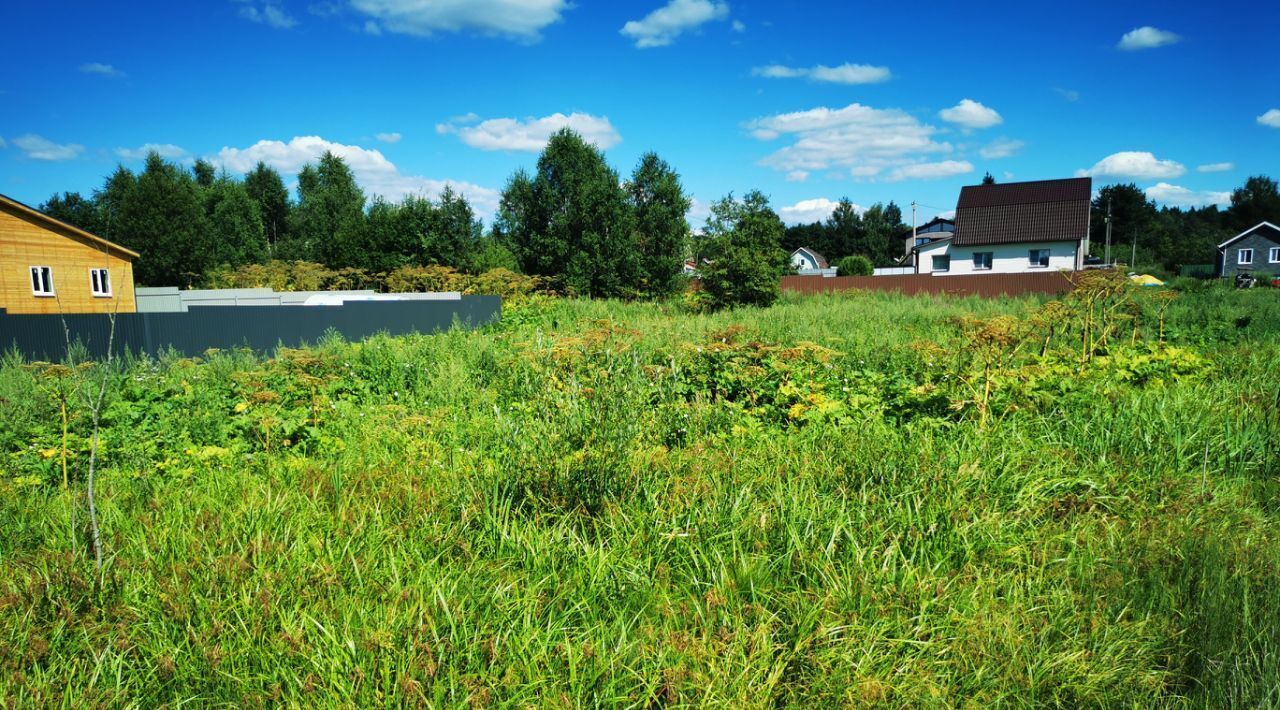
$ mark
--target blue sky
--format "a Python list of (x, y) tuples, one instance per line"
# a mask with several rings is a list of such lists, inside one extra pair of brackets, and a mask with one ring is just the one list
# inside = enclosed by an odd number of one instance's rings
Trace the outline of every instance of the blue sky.
[(602, 147), (612, 166), (627, 175), (643, 152), (653, 149), (676, 167), (696, 202), (691, 221), (700, 224), (708, 203), (730, 191), (763, 190), (789, 223), (822, 218), (842, 195), (862, 206), (890, 200), (921, 203), (920, 221), (953, 208), (959, 189), (990, 172), (1001, 182), (1094, 174), (1095, 184), (1134, 181), (1160, 203), (1184, 205), (1218, 202), (1252, 173), (1280, 176), (1280, 3), (1143, 2), (827, 3), (660, 0), (628, 3), (552, 0), (233, 0), (107, 3), (51, 1), (9, 4), (0, 58), (9, 69), (0, 76), (0, 192), (35, 205), (59, 190), (92, 192), (118, 162), (137, 169), (148, 145), (179, 161), (205, 157), (235, 173), (262, 159), (291, 177), (302, 164), (329, 148), (348, 158), (367, 191), (395, 199), (406, 193), (432, 194), (448, 181), (466, 193), (486, 219), (513, 169), (532, 166), (548, 131), (569, 124)]

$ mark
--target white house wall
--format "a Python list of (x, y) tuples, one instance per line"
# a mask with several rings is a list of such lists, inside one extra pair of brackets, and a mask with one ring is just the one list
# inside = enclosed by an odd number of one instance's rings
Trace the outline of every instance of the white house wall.
[[(1024, 273), (1041, 271), (1078, 270), (1078, 242), (1066, 242), (1048, 242), (969, 246), (956, 246), (949, 242), (921, 247), (918, 258), (918, 274), (932, 273), (932, 256), (947, 254), (951, 257), (949, 270), (935, 275), (957, 275), (1006, 273)], [(1050, 249), (1049, 267), (1031, 267), (1028, 253), (1034, 249)], [(992, 252), (992, 269), (975, 269), (973, 265), (973, 253)]]

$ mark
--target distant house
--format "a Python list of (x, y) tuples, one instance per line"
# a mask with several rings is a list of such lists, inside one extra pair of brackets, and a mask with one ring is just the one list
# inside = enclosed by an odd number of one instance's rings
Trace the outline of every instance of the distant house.
[(940, 217), (936, 217), (912, 230), (905, 231), (900, 237), (904, 245), (904, 255), (911, 256), (915, 247), (922, 246), (931, 242), (955, 236), (955, 220)]
[(953, 234), (912, 248), (913, 260), (917, 274), (947, 275), (985, 273), (1018, 273), (1082, 269), (1088, 249), (1091, 185), (1090, 177), (1039, 181), (967, 186), (961, 189)]
[(1238, 274), (1246, 273), (1260, 277), (1264, 275), (1274, 277), (1280, 276), (1280, 227), (1268, 222), (1263, 222), (1218, 245), (1217, 275), (1224, 277), (1234, 277)]
[(8, 197), (0, 195), (0, 309), (10, 314), (69, 313), (133, 313), (136, 309), (132, 265), (137, 253), (54, 218)]
[(829, 265), (825, 257), (808, 247), (801, 247), (792, 252), (790, 259), (791, 264), (797, 275), (812, 275), (835, 276), (837, 270)]

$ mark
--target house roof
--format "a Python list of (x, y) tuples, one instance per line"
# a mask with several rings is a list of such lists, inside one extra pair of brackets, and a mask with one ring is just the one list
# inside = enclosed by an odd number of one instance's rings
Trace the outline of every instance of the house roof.
[(957, 206), (955, 244), (959, 246), (1054, 241), (1081, 241), (1088, 237), (1092, 180), (1088, 177), (1027, 182), (966, 186), (962, 188)]
[(800, 247), (792, 253), (793, 257), (797, 253), (802, 251), (810, 255), (814, 260), (818, 269), (824, 269), (829, 268), (829, 263), (825, 257), (813, 250), (807, 247)]
[[(920, 232), (936, 224), (947, 224), (954, 228), (956, 220), (942, 217), (934, 217), (934, 218), (914, 228), (914, 231)], [(904, 230), (899, 234), (899, 238), (904, 238), (913, 233), (913, 229), (908, 229)]]
[(949, 243), (953, 243), (955, 237), (943, 237), (945, 238), (935, 239), (920, 245), (914, 245), (911, 252), (918, 252), (928, 250), (947, 245)]
[(1280, 228), (1269, 222), (1264, 221), (1219, 244), (1217, 248), (1221, 249), (1238, 240), (1257, 233), (1261, 233), (1280, 244)]
[(0, 193), (0, 206), (6, 206), (12, 209), (21, 216), (40, 223), (68, 232), (72, 235), (92, 242), (106, 249), (126, 256), (132, 259), (141, 256), (137, 252), (88, 232), (66, 222), (59, 220), (25, 204)]

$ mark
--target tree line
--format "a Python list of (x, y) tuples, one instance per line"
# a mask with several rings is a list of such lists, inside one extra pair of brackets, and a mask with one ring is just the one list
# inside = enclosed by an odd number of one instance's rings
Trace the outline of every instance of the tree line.
[[(296, 196), (291, 195), (278, 171), (261, 162), (239, 179), (200, 159), (189, 169), (151, 152), (137, 174), (120, 165), (89, 198), (73, 192), (56, 195), (39, 207), (46, 213), (142, 253), (134, 272), (139, 284), (192, 286), (242, 284), (249, 280), (287, 284), (317, 283), (353, 286), (457, 283), (446, 271), (478, 275), (498, 269), (528, 275), (562, 293), (621, 298), (664, 297), (685, 289), (684, 260), (696, 251), (716, 256), (717, 268), (728, 268), (733, 257), (763, 274), (748, 283), (776, 282), (786, 261), (781, 244), (785, 228), (762, 194), (752, 192), (746, 208), (731, 215), (728, 206), (740, 203), (730, 196), (721, 201), (714, 226), (694, 241), (686, 218), (691, 202), (674, 168), (655, 153), (645, 153), (625, 181), (605, 160), (601, 151), (567, 128), (553, 134), (532, 171), (517, 170), (505, 185), (492, 227), (487, 232), (464, 196), (447, 187), (436, 199), (408, 195), (398, 202), (367, 198), (344, 159), (328, 152), (298, 172)], [(726, 244), (738, 236), (737, 218), (751, 236), (730, 248)], [(753, 220), (769, 225), (762, 233)]]
[[(645, 153), (625, 180), (607, 163), (601, 151), (567, 128), (553, 134), (532, 170), (518, 169), (505, 184), (496, 216), (487, 232), (465, 196), (447, 188), (435, 199), (410, 195), (396, 202), (366, 196), (344, 159), (329, 152), (300, 170), (294, 196), (276, 170), (261, 162), (239, 179), (200, 159), (189, 169), (151, 152), (139, 173), (119, 166), (89, 198), (74, 192), (56, 195), (39, 207), (42, 211), (140, 252), (134, 275), (141, 284), (193, 286), (235, 282), (235, 270), (270, 263), (308, 263), (339, 272), (343, 283), (364, 283), (359, 276), (436, 266), (471, 275), (500, 269), (535, 277), (561, 293), (620, 298), (665, 297), (684, 289), (683, 265), (687, 258), (696, 259), (708, 304), (766, 303), (777, 297), (777, 280), (788, 268), (785, 254), (803, 245), (820, 252), (833, 263), (888, 266), (902, 256), (903, 212), (893, 201), (860, 211), (845, 197), (824, 221), (786, 227), (759, 190), (717, 200), (701, 230), (691, 231), (686, 219), (691, 202), (675, 169), (654, 152)], [(1258, 175), (1233, 193), (1229, 210), (1159, 208), (1134, 184), (1107, 185), (1094, 201), (1093, 251), (1100, 251), (1106, 202), (1112, 203), (1114, 253), (1136, 238), (1140, 262), (1172, 270), (1184, 264), (1212, 263), (1218, 242), (1256, 222), (1280, 216), (1275, 180)]]

